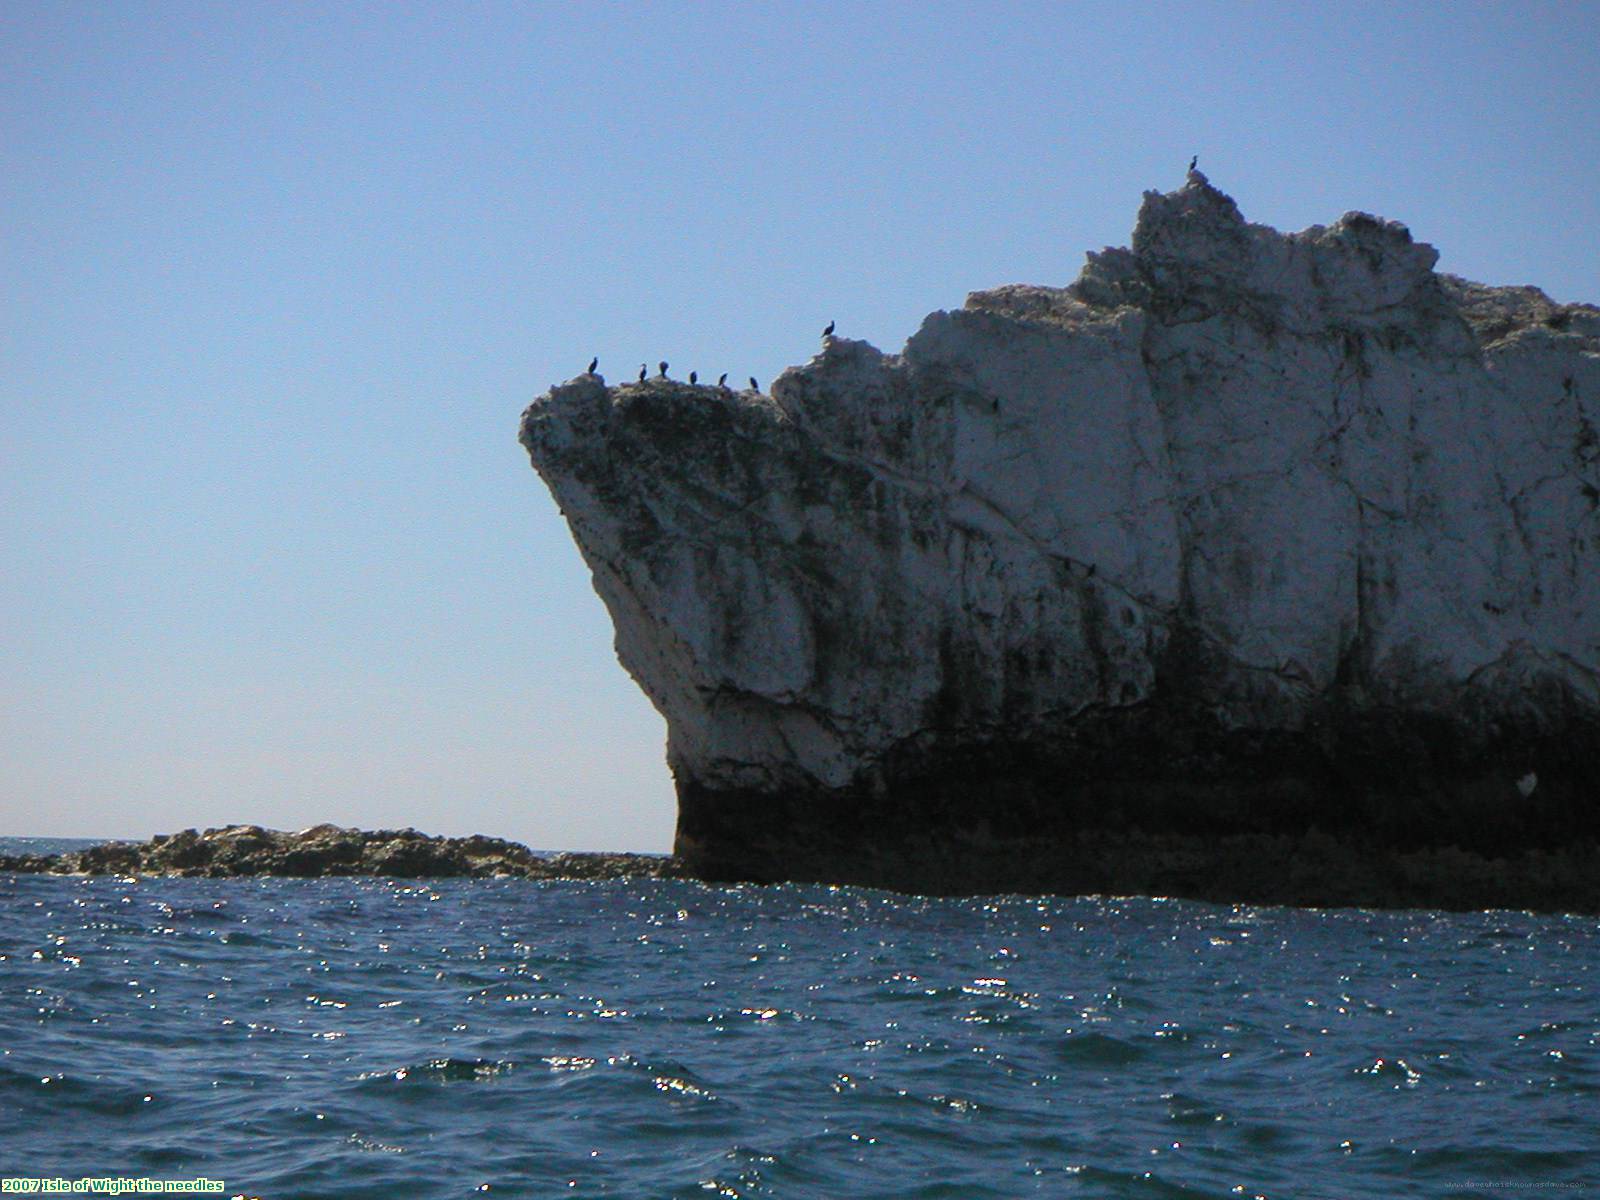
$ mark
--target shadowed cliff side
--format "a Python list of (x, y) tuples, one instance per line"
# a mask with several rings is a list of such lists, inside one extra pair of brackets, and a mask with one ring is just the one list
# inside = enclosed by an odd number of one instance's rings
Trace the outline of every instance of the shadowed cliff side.
[[(961, 311), (933, 313), (897, 357), (842, 338), (759, 394), (657, 380), (609, 389), (593, 374), (552, 389), (525, 412), (521, 439), (565, 514), (616, 625), (618, 656), (665, 716), (680, 805), (677, 850), (688, 870), (714, 878), (842, 880), (924, 890), (1168, 891), (1219, 898), (1262, 891), (1235, 862), (1246, 844), (1301, 879), (1299, 902), (1341, 903), (1353, 863), (1454, 848), (1499, 880), (1484, 901), (1556, 903), (1529, 853), (1594, 856), (1600, 818), (1591, 773), (1600, 741), (1600, 309), (1555, 305), (1534, 288), (1487, 288), (1433, 272), (1437, 254), (1399, 225), (1358, 213), (1290, 236), (1244, 221), (1234, 203), (1195, 172), (1177, 193), (1147, 193), (1130, 246), (1094, 254), (1070, 288), (1012, 286), (974, 294)], [(1180, 838), (1186, 867), (1155, 869), (1142, 849)]]

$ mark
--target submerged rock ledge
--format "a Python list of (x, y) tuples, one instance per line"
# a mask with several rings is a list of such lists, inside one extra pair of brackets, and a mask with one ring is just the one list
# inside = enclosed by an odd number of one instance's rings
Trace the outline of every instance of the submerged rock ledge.
[(479, 835), (451, 838), (426, 835), (413, 829), (369, 831), (324, 824), (293, 833), (249, 824), (159, 835), (143, 843), (115, 841), (56, 855), (0, 856), (0, 870), (30, 873), (143, 875), (206, 877), (263, 876), (384, 876), (404, 878), (472, 877), (476, 878), (595, 879), (642, 876), (665, 877), (678, 873), (678, 864), (664, 856), (617, 853), (568, 852), (542, 856), (515, 842)]
[[(1600, 864), (1600, 308), (1556, 304), (1535, 288), (1490, 288), (1433, 271), (1438, 255), (1399, 224), (1359, 213), (1291, 235), (1246, 222), (1234, 202), (1195, 172), (1178, 192), (1146, 194), (1130, 246), (1095, 253), (1070, 287), (1009, 286), (970, 295), (963, 310), (931, 314), (898, 356), (838, 337), (763, 394), (655, 380), (611, 388), (592, 373), (551, 389), (525, 412), (520, 437), (563, 512), (615, 623), (617, 656), (665, 717), (679, 804), (676, 850), (689, 872), (712, 879), (822, 879), (926, 890), (1162, 891), (1222, 899), (1270, 898), (1276, 873), (1309, 903), (1350, 903), (1373, 891), (1346, 878), (1411, 855), (1463, 855), (1460, 880), (1435, 873), (1440, 901), (1481, 884), (1484, 903), (1551, 904), (1547, 855)], [(1180, 839), (1182, 867), (1159, 865), (1164, 838)]]

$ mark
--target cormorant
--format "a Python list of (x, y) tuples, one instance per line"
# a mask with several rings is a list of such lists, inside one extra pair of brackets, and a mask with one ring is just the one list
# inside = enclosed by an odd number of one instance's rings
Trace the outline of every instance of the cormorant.
[(822, 337), (828, 338), (833, 335), (835, 328), (835, 322), (831, 320), (830, 321), (823, 331)]
[(759, 392), (760, 390), (759, 386), (755, 377), (751, 376), (749, 380), (751, 390)]
[(723, 372), (719, 377), (717, 385), (720, 388), (726, 388), (727, 373)]
[(592, 358), (586, 372), (591, 375), (596, 373), (598, 362), (598, 357), (596, 356)]
[(1192, 172), (1197, 170), (1198, 155), (1192, 157), (1188, 170)]
[(641, 364), (638, 376), (638, 380), (641, 384), (647, 379), (647, 367), (645, 364)]
[(691, 370), (689, 374), (689, 383), (693, 385), (697, 384), (698, 377), (696, 371)]
[(658, 365), (660, 377), (664, 378), (666, 377), (669, 365), (667, 361), (663, 360)]

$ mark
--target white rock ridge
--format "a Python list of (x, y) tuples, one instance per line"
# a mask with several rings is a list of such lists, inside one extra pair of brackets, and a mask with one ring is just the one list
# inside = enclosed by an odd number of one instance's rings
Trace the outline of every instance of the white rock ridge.
[(1092, 825), (1221, 833), (1328, 828), (1436, 844), (1533, 843), (1597, 830), (1590, 770), (1600, 757), (1600, 309), (1554, 304), (1534, 288), (1487, 288), (1432, 271), (1438, 254), (1398, 224), (1359, 213), (1292, 235), (1244, 222), (1234, 202), (1195, 172), (1179, 192), (1146, 194), (1130, 247), (1094, 253), (1071, 287), (1008, 286), (971, 295), (961, 310), (931, 314), (897, 357), (839, 337), (763, 395), (659, 380), (610, 388), (592, 374), (551, 389), (525, 412), (521, 438), (564, 513), (616, 625), (618, 657), (665, 716), (680, 799), (679, 852), (716, 874), (917, 880), (910, 859), (956, 862), (964, 846), (1055, 845)]

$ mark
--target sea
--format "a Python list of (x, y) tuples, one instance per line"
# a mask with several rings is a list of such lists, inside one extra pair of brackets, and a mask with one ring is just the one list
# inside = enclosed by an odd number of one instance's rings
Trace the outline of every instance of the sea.
[[(1018, 1197), (1416, 1197), (1578, 1192), (1600, 1183), (1600, 923), (1592, 916), (1494, 912), (1311, 910), (1134, 897), (928, 898), (829, 886), (724, 887), (661, 879), (599, 882), (0, 877), (0, 1171), (6, 1191), (87, 1190), (174, 1180), (221, 1195), (270, 1198), (793, 1197), (971, 1200)], [(0, 850), (60, 848), (5, 839)]]

